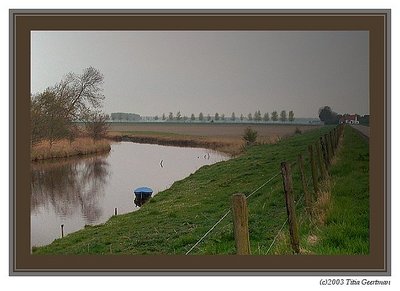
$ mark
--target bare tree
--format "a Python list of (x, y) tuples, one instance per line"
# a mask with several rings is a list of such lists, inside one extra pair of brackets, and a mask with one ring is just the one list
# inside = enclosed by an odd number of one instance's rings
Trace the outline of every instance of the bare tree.
[(66, 75), (66, 77), (52, 88), (49, 89), (54, 92), (59, 99), (63, 100), (64, 114), (66, 118), (73, 120), (81, 118), (89, 112), (91, 108), (97, 109), (100, 108), (105, 97), (102, 93), (102, 85), (104, 82), (104, 77), (100, 72), (100, 71), (92, 67), (90, 67), (85, 69), (81, 75), (70, 73)]
[[(49, 140), (50, 148), (55, 140), (67, 137), (72, 141), (74, 137), (75, 131), (72, 127), (74, 121), (81, 120), (92, 112), (100, 108), (104, 99), (101, 86), (103, 83), (104, 78), (100, 71), (92, 67), (85, 69), (81, 75), (70, 73), (62, 80), (54, 86), (48, 88), (43, 92), (32, 96), (31, 101), (31, 113), (32, 143), (44, 139)], [(105, 120), (108, 117), (104, 116)]]
[(95, 141), (99, 140), (105, 137), (108, 129), (109, 127), (106, 121), (107, 120), (105, 114), (103, 114), (99, 112), (92, 112), (88, 114), (84, 117), (85, 122), (85, 126), (87, 134)]

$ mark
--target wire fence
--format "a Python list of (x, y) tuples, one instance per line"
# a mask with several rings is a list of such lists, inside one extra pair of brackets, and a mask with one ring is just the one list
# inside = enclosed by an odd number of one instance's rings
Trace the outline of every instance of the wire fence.
[[(231, 211), (232, 210), (227, 210), (225, 214), (205, 233), (186, 253), (184, 254), (186, 255), (190, 254), (192, 250), (202, 242), (228, 215)], [(248, 199), (258, 191), (267, 185), (280, 175), (280, 172), (277, 172), (276, 174), (271, 177), (264, 183), (260, 186), (251, 192), (246, 198), (247, 199)]]
[[(303, 181), (303, 191), (301, 196), (295, 203), (295, 209), (303, 198), (305, 199), (306, 208), (309, 208), (310, 199), (309, 194), (307, 189), (310, 187), (310, 182), (313, 181), (313, 188), (316, 195), (318, 191), (318, 179), (325, 179), (327, 174), (328, 168), (331, 163), (338, 146), (340, 136), (343, 134), (343, 127), (339, 126), (338, 127), (318, 139), (314, 145), (312, 144), (308, 147), (310, 158), (309, 157), (310, 167), (307, 167), (310, 176), (307, 182)], [(221, 218), (212, 225), (190, 248), (184, 255), (188, 255), (226, 218), (231, 211), (230, 209), (223, 214)], [(288, 202), (286, 197), (286, 204), (288, 216), (274, 237), (265, 254), (267, 254), (271, 251), (284, 227), (289, 221), (290, 234), (292, 235), (293, 222), (290, 218), (289, 212), (294, 210), (289, 210)], [(274, 174), (262, 184), (245, 197), (245, 200), (247, 200), (260, 190), (275, 180), (281, 174), (284, 181), (284, 191), (286, 196), (285, 175), (282, 169)], [(302, 179), (304, 179), (304, 167), (301, 155), (299, 155), (299, 159), (300, 163), (299, 166)], [(293, 162), (288, 165), (294, 166), (299, 162)], [(290, 184), (292, 179), (291, 174), (290, 175)], [(297, 252), (300, 250), (297, 244)], [(291, 238), (292, 244), (294, 238), (292, 237)], [(319, 167), (317, 170), (317, 162)]]

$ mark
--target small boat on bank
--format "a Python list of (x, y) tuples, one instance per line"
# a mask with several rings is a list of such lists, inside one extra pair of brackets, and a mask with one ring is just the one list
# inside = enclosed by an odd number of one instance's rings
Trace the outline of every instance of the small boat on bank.
[(134, 202), (137, 207), (141, 207), (143, 204), (149, 200), (153, 192), (154, 191), (150, 188), (146, 187), (141, 187), (134, 190), (135, 197)]
[(153, 190), (151, 188), (145, 187), (140, 187), (134, 190), (134, 192), (135, 196), (140, 198), (144, 198), (151, 197)]

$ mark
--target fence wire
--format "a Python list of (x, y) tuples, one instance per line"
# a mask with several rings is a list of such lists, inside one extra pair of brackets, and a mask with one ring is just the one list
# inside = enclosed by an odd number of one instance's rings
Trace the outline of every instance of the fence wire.
[[(284, 222), (274, 238), (266, 253), (266, 255), (267, 255), (273, 246), (275, 244), (276, 240), (281, 232), (288, 221), (288, 218), (286, 218), (285, 222)], [(300, 198), (296, 203), (295, 205), (297, 206), (303, 198), (305, 194), (304, 192), (303, 194)], [(307, 189), (309, 186), (309, 184), (311, 180), (311, 177), (310, 177), (307, 182)]]
[[(223, 221), (226, 216), (232, 211), (230, 210), (229, 209), (209, 230), (184, 254), (187, 255), (198, 245), (206, 238), (208, 234), (212, 232), (213, 228), (214, 230), (216, 226)], [(246, 199), (248, 199), (258, 191), (264, 187), (269, 183), (275, 179), (275, 178), (281, 174), (281, 172), (279, 172), (277, 173), (256, 189), (247, 196)]]

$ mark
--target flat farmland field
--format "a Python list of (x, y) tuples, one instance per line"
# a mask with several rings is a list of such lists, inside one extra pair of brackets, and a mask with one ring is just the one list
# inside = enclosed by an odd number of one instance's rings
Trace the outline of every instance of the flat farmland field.
[(302, 132), (313, 129), (318, 128), (318, 125), (300, 125), (284, 124), (280, 125), (266, 124), (212, 124), (176, 123), (112, 123), (110, 126), (110, 131), (131, 132), (158, 133), (167, 133), (183, 135), (212, 136), (241, 137), (247, 127), (250, 127), (258, 132), (258, 136), (283, 136), (292, 135), (295, 131), (298, 127)]
[(242, 139), (245, 129), (249, 127), (258, 132), (257, 142), (263, 144), (274, 143), (283, 138), (294, 135), (296, 131), (305, 132), (310, 130), (319, 128), (321, 125), (267, 124), (226, 124), (210, 123), (206, 124), (186, 123), (111, 123), (109, 129), (109, 135), (113, 138), (142, 143), (151, 143), (182, 146), (203, 147), (209, 148), (227, 153), (233, 155), (237, 155), (243, 150), (244, 140)]

